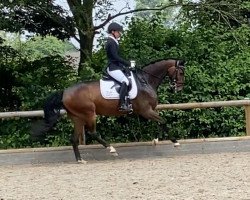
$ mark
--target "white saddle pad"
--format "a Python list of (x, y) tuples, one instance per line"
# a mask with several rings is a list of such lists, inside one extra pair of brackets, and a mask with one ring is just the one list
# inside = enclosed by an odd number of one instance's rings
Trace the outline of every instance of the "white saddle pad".
[[(106, 99), (119, 99), (119, 92), (118, 94), (117, 90), (120, 86), (119, 84), (111, 80), (106, 80), (100, 79), (100, 85), (101, 95)], [(130, 74), (132, 75), (127, 78), (131, 79), (132, 87), (130, 91), (129, 90), (129, 95), (130, 99), (132, 99), (136, 98), (138, 91), (136, 83), (134, 77), (133, 73)]]

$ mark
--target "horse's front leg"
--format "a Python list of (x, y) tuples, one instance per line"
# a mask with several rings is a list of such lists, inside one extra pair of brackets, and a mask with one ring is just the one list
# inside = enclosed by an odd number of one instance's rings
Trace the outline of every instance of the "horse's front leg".
[(176, 147), (180, 146), (179, 142), (177, 140), (174, 136), (169, 134), (168, 128), (167, 128), (165, 123), (160, 123), (159, 126), (161, 133), (157, 132), (156, 131), (155, 138), (159, 139), (157, 138), (162, 138), (163, 140), (163, 135), (166, 135), (167, 136), (167, 140), (168, 138), (173, 144), (174, 142), (174, 147)]
[[(160, 123), (160, 128), (161, 128), (163, 132), (165, 128), (166, 131), (165, 122), (165, 121), (161, 116), (160, 117), (158, 113), (150, 108), (145, 113), (145, 111), (140, 115), (150, 120), (155, 121)], [(158, 143), (160, 134), (159, 135), (158, 131), (156, 135), (155, 133), (155, 137), (152, 142), (154, 146), (155, 145)], [(177, 138), (171, 137), (170, 136), (170, 140), (173, 142), (175, 147), (179, 146), (180, 145), (176, 139)]]

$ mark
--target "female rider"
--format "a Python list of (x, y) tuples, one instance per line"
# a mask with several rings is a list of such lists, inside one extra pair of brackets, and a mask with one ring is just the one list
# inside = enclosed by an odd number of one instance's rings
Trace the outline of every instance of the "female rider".
[(129, 70), (130, 62), (124, 59), (120, 56), (119, 55), (119, 44), (118, 39), (120, 38), (123, 31), (123, 27), (117, 23), (113, 22), (108, 27), (108, 31), (109, 35), (107, 39), (106, 46), (106, 51), (108, 60), (107, 73), (117, 81), (121, 83), (120, 93), (119, 110), (122, 111), (131, 112), (132, 110), (132, 106), (129, 101), (128, 92), (129, 81), (127, 77), (124, 72), (125, 71)]

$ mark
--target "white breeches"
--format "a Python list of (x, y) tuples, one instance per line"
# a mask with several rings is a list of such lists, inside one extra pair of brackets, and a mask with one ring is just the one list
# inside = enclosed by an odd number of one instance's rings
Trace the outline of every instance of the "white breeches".
[(129, 81), (128, 79), (121, 70), (117, 70), (109, 71), (109, 68), (107, 68), (107, 70), (108, 74), (116, 80), (120, 82), (120, 83), (124, 82), (128, 85), (127, 86), (129, 85)]

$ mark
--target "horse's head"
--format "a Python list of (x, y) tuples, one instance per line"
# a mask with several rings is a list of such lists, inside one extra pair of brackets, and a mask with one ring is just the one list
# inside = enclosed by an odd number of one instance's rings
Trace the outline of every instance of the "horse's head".
[(174, 92), (180, 91), (183, 89), (184, 83), (184, 61), (181, 60), (171, 59), (164, 60), (166, 59), (162, 60), (151, 63), (143, 68), (142, 70), (146, 76), (144, 76), (144, 77), (148, 84), (149, 84), (156, 90), (166, 76), (168, 76), (170, 80), (170, 84), (171, 88)]
[(175, 92), (181, 91), (183, 89), (184, 83), (184, 61), (180, 60), (176, 60), (174, 65), (173, 63), (168, 69), (168, 74), (170, 81), (170, 85), (171, 89)]

